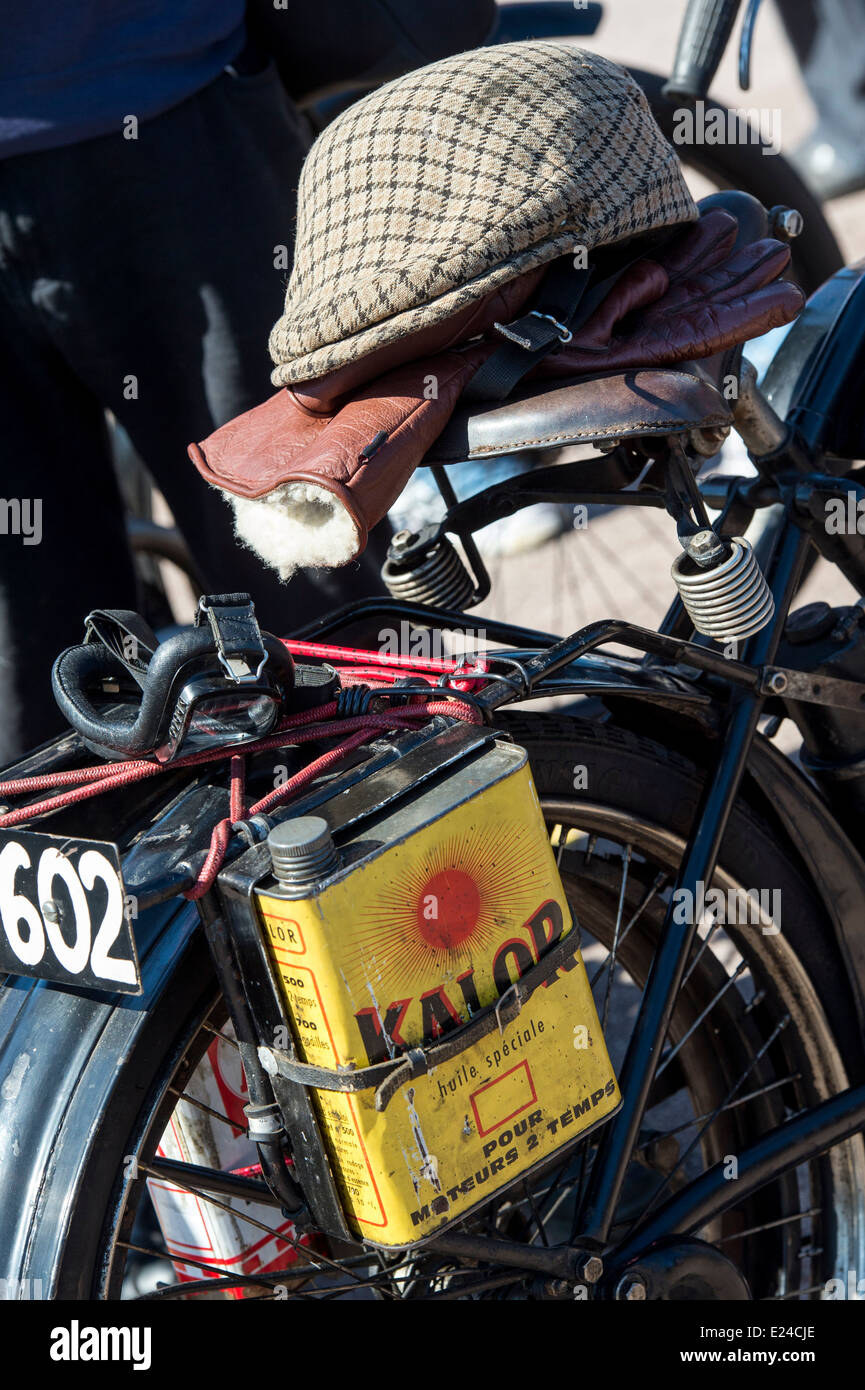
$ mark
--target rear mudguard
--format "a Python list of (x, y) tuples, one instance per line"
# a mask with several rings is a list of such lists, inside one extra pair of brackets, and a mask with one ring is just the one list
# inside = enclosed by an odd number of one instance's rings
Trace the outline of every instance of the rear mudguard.
[(832, 923), (854, 996), (860, 1026), (865, 1033), (865, 931), (863, 927), (863, 907), (865, 903), (865, 863), (857, 849), (833, 817), (830, 809), (817, 790), (791, 762), (766, 739), (758, 735), (754, 740), (748, 765), (748, 773), (782, 824), (818, 894)]
[[(109, 1186), (117, 1170), (117, 1160), (96, 1130), (96, 1121), (114, 1114), (117, 1133), (128, 1134), (147, 1099), (145, 1085), (132, 1082), (119, 1107), (115, 1084), (117, 1070), (133, 1055), (149, 1048), (171, 1049), (171, 1034), (164, 1035), (166, 1013), (172, 1018), (171, 998), (189, 953), (197, 958), (202, 985), (214, 993), (206, 947), (195, 907), (181, 899), (149, 909), (134, 924), (144, 985), (143, 994), (107, 997), (29, 979), (8, 977), (0, 992), (0, 1298), (91, 1298), (86, 1279), (87, 1259), (81, 1259), (81, 1284), (69, 1266), (67, 1240), (69, 1225), (89, 1210), (84, 1171), (93, 1175), (92, 1158), (104, 1146)], [(92, 1239), (97, 1240), (104, 1215), (104, 1186), (102, 1208), (92, 1210)], [(189, 1006), (178, 998), (175, 1026), (179, 1026)], [(177, 1037), (177, 1052), (182, 1055), (186, 1039)], [(163, 1023), (156, 1029), (156, 1008)]]

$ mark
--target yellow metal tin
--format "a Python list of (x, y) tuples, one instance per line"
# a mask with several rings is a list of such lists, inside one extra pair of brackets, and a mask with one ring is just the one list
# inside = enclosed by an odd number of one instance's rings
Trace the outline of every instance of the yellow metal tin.
[[(300, 1057), (321, 1066), (368, 1065), (440, 1036), (496, 1000), (560, 936), (573, 928), (525, 754), (513, 745), (496, 744), (469, 768), (454, 770), (434, 795), (424, 794), (343, 849), (343, 868), (308, 898), (292, 901), (270, 880), (255, 894)], [(373, 1092), (315, 1092), (317, 1106), (348, 1223), (362, 1239), (385, 1247), (406, 1247), (463, 1215), (612, 1113), (620, 1099), (580, 953), (570, 967), (534, 991), (515, 1021), (469, 1047), (454, 1060), (403, 1086), (381, 1114), (374, 1109)]]

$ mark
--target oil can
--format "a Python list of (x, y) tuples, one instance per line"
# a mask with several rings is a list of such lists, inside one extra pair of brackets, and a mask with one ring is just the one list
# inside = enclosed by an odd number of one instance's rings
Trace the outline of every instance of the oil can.
[[(456, 765), (360, 824), (338, 829), (338, 813), (325, 821), (287, 821), (272, 834), (275, 873), (257, 884), (254, 895), (297, 1056), (333, 1072), (366, 1067), (432, 1045), (484, 1014), (576, 926), (561, 883), (524, 749), (496, 739), (469, 762)], [(376, 1109), (373, 1087), (348, 1093), (316, 1087), (314, 1101), (348, 1227), (366, 1242), (388, 1248), (409, 1247), (467, 1213), (554, 1156), (614, 1112), (620, 1099), (580, 952), (576, 948), (532, 990), (516, 1016), (400, 1087), (383, 1111)]]

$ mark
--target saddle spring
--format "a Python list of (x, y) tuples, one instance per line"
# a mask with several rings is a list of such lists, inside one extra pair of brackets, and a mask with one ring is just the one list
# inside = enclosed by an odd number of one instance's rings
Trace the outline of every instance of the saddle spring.
[(474, 582), (470, 573), (448, 536), (440, 536), (432, 546), (409, 549), (418, 538), (409, 532), (400, 532), (392, 540), (388, 558), (382, 569), (382, 578), (392, 597), (404, 601), (460, 610), (468, 606), (474, 592)]
[(750, 543), (742, 537), (735, 537), (715, 546), (711, 554), (702, 560), (694, 558), (695, 550), (678, 556), (673, 564), (671, 572), (684, 606), (697, 632), (712, 638), (725, 641), (745, 639), (765, 627), (774, 613), (774, 599)]

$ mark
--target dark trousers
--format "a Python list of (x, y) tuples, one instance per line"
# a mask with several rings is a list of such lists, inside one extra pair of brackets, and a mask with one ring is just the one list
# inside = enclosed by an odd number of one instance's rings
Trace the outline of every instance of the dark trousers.
[[(278, 315), (290, 262), (297, 180), (308, 137), (272, 69), (237, 77), (227, 73), (185, 103), (140, 125), (135, 140), (120, 132), (76, 145), (0, 160), (0, 761), (5, 761), (63, 727), (50, 691), (51, 661), (62, 648), (80, 640), (91, 607), (137, 607), (135, 574), (125, 538), (124, 514), (111, 462), (104, 412), (108, 407), (121, 422), (172, 510), (213, 590), (252, 593), (262, 627), (282, 634), (345, 600), (381, 589), (374, 545), (362, 561), (339, 572), (298, 573), (286, 586), (233, 538), (230, 508), (194, 471), (185, 447), (272, 392), (267, 333)], [(40, 543), (36, 541), (34, 503), (42, 504)]]

